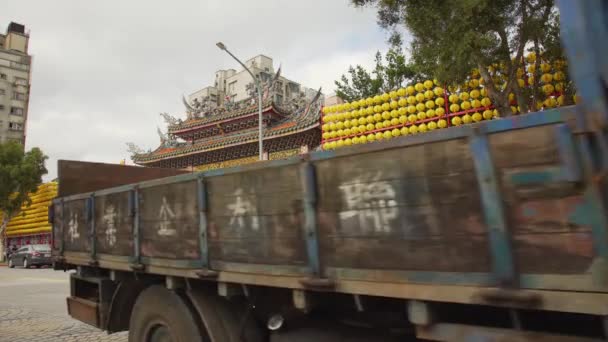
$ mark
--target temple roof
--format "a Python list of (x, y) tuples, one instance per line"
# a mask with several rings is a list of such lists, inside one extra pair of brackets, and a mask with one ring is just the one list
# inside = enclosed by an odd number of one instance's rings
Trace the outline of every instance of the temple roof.
[[(218, 114), (209, 114), (203, 117), (190, 119), (176, 125), (172, 125), (168, 127), (168, 133), (175, 133), (184, 130), (196, 128), (198, 126), (206, 125), (212, 123), (225, 120), (256, 113), (258, 110), (257, 103), (240, 109), (228, 111), (224, 111)], [(272, 107), (277, 113), (287, 115), (288, 111), (278, 106), (273, 102), (269, 100), (263, 101), (263, 111), (266, 111)]]
[[(161, 146), (149, 153), (137, 153), (132, 156), (132, 160), (138, 164), (145, 164), (164, 159), (210, 151), (246, 144), (258, 141), (258, 126), (223, 135), (204, 138), (191, 143), (177, 143), (170, 146)], [(282, 108), (270, 101), (265, 102), (263, 107), (266, 111), (271, 108), (286, 116), (282, 120), (264, 129), (264, 140), (293, 134), (319, 127), (320, 112), (321, 106), (320, 101), (315, 100), (305, 107), (290, 113), (288, 109)], [(187, 121), (182, 124), (169, 127), (169, 133), (202, 125), (243, 115), (257, 113), (257, 104), (240, 110), (227, 112), (217, 115)]]

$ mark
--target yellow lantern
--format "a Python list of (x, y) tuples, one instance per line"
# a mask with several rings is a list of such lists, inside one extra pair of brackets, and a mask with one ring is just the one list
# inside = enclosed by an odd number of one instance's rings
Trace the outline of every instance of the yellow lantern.
[(487, 120), (488, 120), (492, 119), (493, 115), (493, 111), (488, 109), (483, 112), (483, 118)]
[(550, 83), (553, 79), (553, 75), (549, 73), (546, 73), (541, 76), (541, 81), (546, 84)]
[(551, 68), (550, 64), (546, 63), (541, 63), (540, 68), (543, 73), (548, 73), (551, 69)]

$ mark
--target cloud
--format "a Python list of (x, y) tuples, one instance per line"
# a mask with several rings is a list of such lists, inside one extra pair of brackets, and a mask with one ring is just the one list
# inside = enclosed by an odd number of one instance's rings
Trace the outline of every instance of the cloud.
[(217, 69), (238, 67), (229, 57), (214, 45), (220, 40), (244, 60), (261, 53), (273, 57), (276, 65), (282, 64), (285, 75), (302, 84), (314, 88), (322, 86), (326, 94), (333, 92), (335, 80), (352, 64), (372, 65), (374, 52), (386, 49), (386, 33), (376, 26), (375, 10), (353, 8), (348, 1), (328, 1), (318, 0), (291, 2), (275, 0), (245, 1), (117, 1), (90, 2), (61, 0), (51, 1), (22, 0), (9, 2), (0, 14), (0, 26), (12, 21), (22, 23), (31, 31), (30, 52), (33, 56), (32, 84), (26, 147), (40, 146), (50, 157), (46, 180), (56, 177), (56, 159), (69, 159), (118, 163), (123, 158), (128, 158), (125, 143), (131, 141), (147, 149), (157, 147), (156, 126), (165, 127), (158, 113), (167, 112), (183, 117), (180, 95), (190, 93), (211, 83)]

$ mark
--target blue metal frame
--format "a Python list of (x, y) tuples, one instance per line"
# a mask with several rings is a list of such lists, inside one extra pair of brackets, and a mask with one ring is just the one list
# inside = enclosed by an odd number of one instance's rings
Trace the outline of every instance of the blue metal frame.
[(90, 250), (91, 261), (96, 261), (97, 245), (96, 231), (95, 216), (95, 194), (91, 194), (90, 198), (87, 201), (87, 218), (89, 221), (89, 235), (91, 251)]
[(199, 249), (200, 253), (201, 267), (205, 269), (209, 269), (209, 260), (208, 237), (208, 228), (207, 211), (208, 211), (206, 186), (203, 175), (199, 174), (197, 179), (199, 222)]
[(510, 237), (501, 195), (500, 186), (493, 163), (487, 135), (479, 129), (471, 136), (470, 143), (477, 176), (490, 245), (490, 250), (492, 257), (492, 267), (495, 277), (496, 285), (505, 286), (517, 286), (516, 273), (513, 258)]
[(141, 265), (141, 252), (140, 223), (140, 218), (139, 220), (140, 212), (139, 208), (140, 202), (140, 195), (138, 186), (134, 186), (131, 190), (129, 197), (130, 214), (131, 214), (133, 221), (133, 250), (132, 263), (136, 266)]
[(316, 171), (315, 166), (311, 163), (307, 162), (302, 165), (301, 171), (301, 176), (304, 196), (303, 200), (305, 221), (304, 230), (309, 266), (313, 277), (321, 277), (321, 269), (319, 247), (319, 241), (317, 225), (317, 212), (316, 208), (317, 198), (317, 190)]
[(582, 182), (583, 180), (581, 165), (576, 149), (571, 130), (566, 124), (560, 124), (555, 127), (555, 135), (557, 147), (561, 164), (560, 166), (544, 168), (542, 170), (522, 171), (511, 174), (509, 181), (516, 186), (523, 185), (538, 185), (556, 182)]

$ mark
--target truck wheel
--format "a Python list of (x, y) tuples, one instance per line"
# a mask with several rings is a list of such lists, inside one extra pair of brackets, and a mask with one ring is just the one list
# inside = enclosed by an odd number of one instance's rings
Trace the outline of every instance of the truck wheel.
[(188, 297), (201, 318), (203, 326), (207, 333), (211, 342), (262, 342), (267, 341), (264, 329), (260, 327), (252, 313), (248, 313), (245, 306), (227, 300), (214, 293), (208, 292), (201, 289), (193, 289), (187, 292)]
[(195, 313), (191, 312), (187, 305), (175, 292), (168, 290), (161, 286), (155, 285), (147, 288), (139, 295), (134, 305), (130, 319), (129, 328), (129, 341), (136, 342), (180, 342), (203, 341), (201, 330), (198, 324), (198, 318)]

